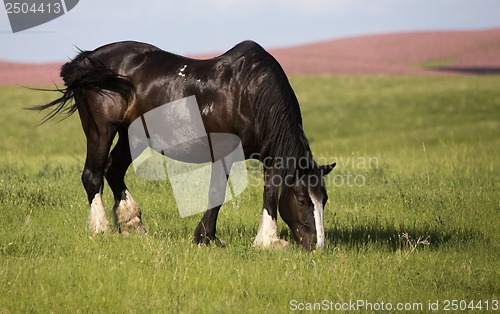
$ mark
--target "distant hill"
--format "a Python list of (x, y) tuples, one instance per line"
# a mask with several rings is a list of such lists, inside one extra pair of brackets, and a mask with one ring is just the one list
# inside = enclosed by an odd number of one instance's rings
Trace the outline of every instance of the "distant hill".
[(57, 63), (47, 63), (39, 64), (6, 62), (0, 61), (0, 86), (10, 85), (33, 86), (54, 86), (54, 83), (61, 87), (63, 84), (62, 80), (59, 76), (59, 71), (63, 62)]
[(277, 58), (289, 75), (320, 74), (372, 74), (395, 75), (425, 75), (441, 73), (464, 73), (469, 74), (500, 73), (500, 29), (480, 31), (418, 32), (365, 36), (334, 40), (289, 48), (269, 50)]
[[(333, 40), (287, 48), (269, 49), (283, 67), (288, 75), (311, 75), (360, 74), (383, 75), (435, 75), (458, 74), (479, 74), (500, 73), (500, 28), (480, 31), (450, 31), (428, 32), (413, 32), (363, 36)], [(0, 62), (0, 85), (49, 86), (55, 83), (61, 87), (62, 83), (58, 73), (62, 63), (38, 64), (29, 64), (5, 62)], [(194, 56), (198, 58), (209, 58), (218, 54), (206, 54)]]

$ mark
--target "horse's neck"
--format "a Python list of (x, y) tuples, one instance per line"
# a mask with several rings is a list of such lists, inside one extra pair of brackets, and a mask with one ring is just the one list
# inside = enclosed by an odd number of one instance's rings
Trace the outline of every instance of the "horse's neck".
[(306, 136), (300, 127), (301, 132), (296, 134), (290, 138), (292, 145), (287, 145), (288, 149), (280, 150), (278, 155), (273, 155), (273, 166), (275, 169), (276, 173), (282, 177), (301, 174), (304, 170), (313, 168), (315, 164)]

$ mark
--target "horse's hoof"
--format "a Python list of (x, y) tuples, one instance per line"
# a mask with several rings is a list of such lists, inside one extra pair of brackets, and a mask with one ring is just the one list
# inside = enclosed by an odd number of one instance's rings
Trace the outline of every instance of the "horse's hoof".
[(226, 243), (222, 240), (218, 239), (220, 238), (215, 237), (212, 239), (209, 238), (205, 236), (199, 235), (193, 239), (193, 242), (199, 246), (207, 246), (213, 243), (214, 244), (218, 247), (226, 248)]
[(216, 244), (215, 245), (219, 247), (224, 248), (226, 247), (226, 245), (225, 241), (222, 240), (216, 237), (215, 238), (215, 239), (211, 241)]
[(88, 226), (89, 230), (91, 231), (93, 235), (95, 235), (108, 232), (108, 231), (112, 230), (111, 224), (108, 221), (104, 216), (104, 219), (95, 220), (89, 219)]
[(105, 225), (104, 223), (103, 225), (95, 226), (88, 226), (89, 229), (93, 236), (100, 234), (106, 233), (111, 231), (112, 229), (110, 224)]
[(199, 246), (208, 245), (210, 241), (209, 238), (201, 234), (195, 233), (195, 234), (192, 240), (193, 242), (193, 244), (195, 244)]
[(136, 218), (124, 224), (121, 224), (119, 228), (120, 231), (123, 236), (128, 236), (132, 234), (144, 235), (148, 233), (146, 229), (142, 223), (138, 218)]
[(288, 242), (284, 240), (278, 238), (274, 238), (264, 242), (258, 241), (254, 241), (253, 246), (257, 248), (266, 249), (283, 249), (287, 247), (288, 246)]
[(287, 247), (288, 246), (288, 242), (284, 240), (280, 239), (274, 239), (276, 240), (272, 240), (271, 245), (270, 247), (274, 249), (283, 249)]

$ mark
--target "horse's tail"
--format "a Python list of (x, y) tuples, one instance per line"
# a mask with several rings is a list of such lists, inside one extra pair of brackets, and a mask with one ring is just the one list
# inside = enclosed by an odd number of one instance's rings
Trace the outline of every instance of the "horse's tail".
[[(52, 109), (42, 120), (41, 124), (51, 119), (60, 113), (65, 114), (66, 118), (72, 115), (78, 108), (79, 104), (83, 105), (85, 101), (84, 91), (91, 91), (103, 94), (108, 94), (112, 92), (118, 93), (122, 98), (128, 102), (133, 97), (135, 89), (133, 84), (123, 76), (120, 75), (108, 68), (100, 61), (90, 56), (91, 52), (84, 51), (71, 61), (63, 65), (59, 74), (63, 78), (66, 88), (56, 90), (62, 93), (62, 96), (47, 104), (28, 108), (26, 109), (41, 111), (48, 109)], [(75, 100), (71, 104), (71, 99)]]

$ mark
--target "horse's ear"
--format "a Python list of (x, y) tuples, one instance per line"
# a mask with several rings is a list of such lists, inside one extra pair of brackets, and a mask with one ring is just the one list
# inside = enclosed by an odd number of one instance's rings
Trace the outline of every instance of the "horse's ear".
[(333, 163), (328, 165), (323, 165), (319, 166), (319, 168), (323, 176), (325, 176), (329, 174), (335, 167), (336, 166), (336, 162)]

